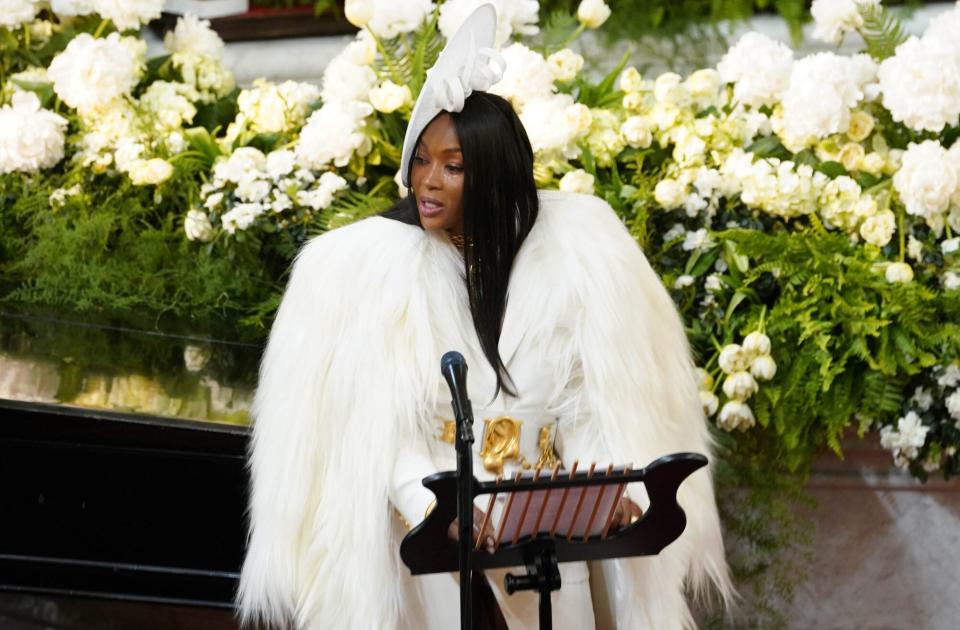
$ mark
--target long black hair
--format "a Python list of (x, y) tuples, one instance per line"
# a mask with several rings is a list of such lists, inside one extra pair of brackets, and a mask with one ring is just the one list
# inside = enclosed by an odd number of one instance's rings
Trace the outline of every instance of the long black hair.
[[(501, 389), (516, 397), (516, 390), (499, 353), (498, 346), (507, 304), (509, 277), (515, 257), (534, 224), (539, 211), (539, 202), (533, 174), (533, 150), (521, 122), (509, 102), (498, 96), (484, 92), (474, 92), (465, 101), (462, 111), (451, 114), (462, 150), (465, 176), (463, 196), (465, 251), (465, 276), (472, 318), (484, 355), (495, 371), (497, 379), (496, 395)], [(410, 195), (385, 212), (383, 216), (416, 225), (420, 224), (416, 201), (412, 190)]]

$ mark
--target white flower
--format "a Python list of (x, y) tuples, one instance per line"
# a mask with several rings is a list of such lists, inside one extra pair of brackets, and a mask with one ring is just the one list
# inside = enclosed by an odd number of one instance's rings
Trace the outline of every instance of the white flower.
[(619, 82), (619, 89), (627, 93), (636, 93), (641, 92), (644, 88), (644, 83), (641, 75), (635, 67), (631, 66), (625, 69), (622, 73)]
[(594, 176), (581, 169), (576, 169), (565, 174), (561, 179), (559, 183), (559, 188), (561, 191), (585, 194), (591, 195), (594, 194)]
[(937, 378), (938, 385), (943, 388), (953, 388), (960, 384), (960, 365), (953, 363), (944, 368), (943, 373)]
[(742, 346), (744, 351), (750, 355), (755, 357), (770, 354), (772, 346), (771, 342), (768, 336), (761, 332), (757, 331), (753, 331), (745, 337)]
[(367, 25), (373, 16), (374, 12), (374, 4), (373, 0), (346, 0), (344, 7), (344, 12), (345, 16), (349, 22), (358, 28), (362, 28)]
[(846, 132), (849, 138), (855, 142), (860, 142), (866, 139), (874, 129), (875, 123), (875, 119), (868, 113), (864, 111), (857, 111), (851, 114), (847, 131)]
[(584, 58), (567, 47), (548, 56), (546, 60), (555, 81), (559, 81), (563, 82), (572, 81), (580, 71), (584, 63)]
[(718, 71), (711, 68), (696, 70), (687, 79), (684, 84), (691, 96), (700, 100), (705, 99), (713, 99), (716, 95), (721, 83), (720, 75)]
[(188, 54), (218, 60), (223, 56), (224, 43), (217, 33), (211, 28), (209, 20), (202, 20), (191, 14), (187, 14), (178, 18), (175, 28), (167, 32), (164, 38), (164, 47), (172, 54)]
[(758, 385), (755, 379), (749, 372), (741, 370), (728, 375), (723, 384), (723, 392), (732, 400), (745, 401), (758, 391)]
[(169, 179), (173, 173), (173, 166), (168, 162), (160, 158), (154, 158), (150, 159), (136, 159), (131, 162), (126, 170), (131, 180), (134, 185), (157, 185)]
[(222, 224), (225, 231), (232, 235), (236, 232), (237, 229), (246, 230), (254, 221), (259, 216), (263, 213), (263, 206), (259, 203), (243, 203), (235, 205), (232, 209), (221, 217)]
[(726, 54), (716, 67), (724, 83), (734, 83), (734, 101), (755, 107), (775, 104), (781, 93), (789, 83), (794, 53), (785, 45), (757, 32), (751, 32), (744, 35)]
[[(824, 52), (811, 55), (797, 62), (793, 66), (787, 88), (783, 93), (782, 134), (778, 132), (785, 140), (795, 139), (799, 142), (847, 131), (850, 120), (850, 110), (864, 97), (859, 74), (860, 69), (851, 58)], [(787, 146), (792, 150), (799, 150), (802, 146)], [(867, 72), (868, 82), (871, 74)]]
[(190, 372), (199, 372), (206, 366), (210, 358), (211, 353), (209, 348), (202, 347), (191, 344), (187, 344), (184, 350), (183, 356), (185, 368)]
[(185, 83), (162, 81), (153, 81), (140, 98), (140, 104), (154, 116), (157, 129), (164, 132), (180, 128), (192, 121), (197, 112), (196, 108), (193, 104), (199, 97), (194, 87)]
[(896, 229), (896, 216), (891, 210), (883, 210), (864, 220), (859, 229), (859, 232), (866, 242), (881, 247), (885, 246), (891, 239)]
[(105, 106), (118, 97), (129, 94), (139, 80), (142, 71), (146, 45), (144, 41), (122, 36), (115, 32), (105, 38), (95, 39), (87, 33), (82, 33), (73, 38), (64, 50), (53, 58), (48, 69), (48, 75), (58, 96), (69, 106), (84, 114)]
[(68, 124), (67, 120), (49, 110), (41, 108), (39, 99), (34, 92), (18, 92), (13, 94), (11, 104), (0, 108), (0, 173), (24, 172), (31, 173), (54, 166), (64, 157), (65, 130)]
[(701, 390), (699, 393), (700, 398), (705, 414), (709, 417), (715, 414), (719, 406), (719, 399), (715, 394), (710, 391)]
[(296, 161), (296, 157), (293, 151), (283, 149), (273, 151), (266, 156), (266, 160), (265, 169), (270, 178), (277, 180), (293, 171)]
[(921, 386), (917, 386), (913, 395), (910, 399), (910, 402), (917, 405), (917, 407), (923, 411), (929, 410), (934, 401), (933, 396), (930, 391)]
[(691, 251), (699, 249), (707, 249), (714, 244), (708, 232), (705, 228), (701, 228), (695, 231), (690, 231), (686, 233), (684, 241), (681, 247), (685, 251)]
[(677, 290), (681, 290), (685, 288), (693, 285), (695, 280), (693, 276), (688, 274), (684, 274), (677, 277), (674, 283), (673, 288)]
[(696, 380), (699, 391), (711, 391), (714, 385), (714, 380), (710, 373), (703, 368), (697, 367), (695, 371)]
[(810, 13), (815, 22), (814, 37), (828, 43), (839, 44), (845, 32), (861, 28), (863, 24), (863, 18), (860, 12), (861, 7), (879, 7), (879, 0), (814, 0), (810, 9)]
[(885, 277), (888, 283), (906, 283), (913, 280), (914, 274), (910, 265), (904, 262), (893, 262), (888, 265), (885, 272)]
[(769, 381), (776, 375), (777, 369), (777, 365), (773, 358), (766, 354), (755, 357), (750, 366), (750, 372), (757, 380), (764, 381)]
[(581, 0), (577, 10), (577, 17), (580, 22), (588, 28), (595, 29), (600, 27), (610, 17), (611, 13), (610, 9), (603, 0)]
[(552, 94), (533, 98), (527, 102), (520, 117), (535, 153), (545, 159), (558, 158), (564, 161), (578, 156), (580, 152), (577, 142), (589, 128), (592, 117), (589, 108), (583, 105), (574, 103), (573, 97), (567, 94)]
[(263, 153), (254, 147), (239, 147), (227, 158), (220, 157), (215, 164), (213, 171), (215, 183), (220, 182), (230, 182), (236, 184), (241, 184), (261, 177), (264, 171), (266, 159)]
[(946, 125), (956, 125), (960, 116), (960, 64), (951, 46), (936, 38), (919, 39), (912, 37), (896, 48), (896, 55), (881, 62), (878, 74), (883, 104), (890, 112), (895, 121), (902, 122), (913, 130), (941, 132)]
[(924, 444), (929, 427), (925, 426), (917, 413), (910, 410), (906, 415), (898, 420), (897, 431), (888, 426), (881, 428), (881, 444), (884, 448), (891, 449), (896, 457), (902, 457), (912, 461), (917, 455), (919, 450)]
[(164, 7), (165, 0), (94, 0), (93, 4), (95, 11), (103, 17), (111, 20), (120, 31), (132, 29), (138, 29), (141, 25), (159, 17)]
[(501, 52), (505, 62), (506, 68), (500, 81), (492, 86), (489, 91), (505, 98), (511, 102), (517, 110), (521, 112), (524, 104), (535, 97), (549, 95), (555, 92), (552, 75), (548, 64), (542, 56), (519, 43), (514, 43)]
[(441, 5), (438, 26), (441, 33), (448, 39), (455, 33), (470, 14), (482, 4), (492, 3), (496, 9), (497, 17), (497, 27), (495, 41), (495, 46), (500, 47), (515, 33), (526, 35), (534, 35), (539, 32), (538, 21), (539, 3), (535, 0), (447, 0)]
[(952, 196), (960, 183), (956, 169), (948, 160), (948, 153), (937, 140), (927, 140), (919, 144), (911, 143), (902, 158), (902, 165), (893, 178), (893, 184), (909, 214), (923, 217), (929, 221), (937, 215), (941, 215), (948, 210)]
[(324, 71), (320, 96), (324, 103), (340, 102), (367, 101), (371, 92), (377, 84), (377, 76), (373, 69), (367, 65), (361, 65), (357, 63), (351, 48), (348, 46), (328, 63)]
[(750, 407), (743, 402), (732, 400), (726, 403), (721, 410), (717, 422), (719, 427), (727, 431), (732, 431), (736, 429), (743, 431), (755, 425), (755, 417)]
[(358, 102), (354, 103), (327, 103), (311, 115), (301, 132), (295, 151), (300, 165), (320, 171), (331, 164), (339, 167), (346, 166), (354, 154), (366, 155), (372, 147), (371, 140), (363, 131), (364, 119), (372, 113), (372, 107), (368, 104)]
[(951, 254), (957, 252), (960, 247), (960, 237), (953, 237), (955, 238), (948, 239), (941, 242), (940, 246), (943, 254)]
[(717, 273), (711, 273), (706, 278), (704, 284), (705, 290), (711, 293), (717, 293), (722, 291), (725, 285), (723, 281)]
[(797, 165), (790, 161), (781, 162), (775, 158), (763, 159), (750, 163), (750, 154), (744, 154), (739, 148), (730, 154), (720, 170), (731, 190), (724, 191), (728, 193), (740, 186), (741, 199), (748, 207), (759, 208), (771, 214), (785, 218), (790, 218), (814, 212), (817, 208), (819, 193), (829, 179), (822, 173), (816, 172), (808, 165)]
[(187, 214), (184, 223), (184, 229), (188, 240), (197, 240), (205, 242), (209, 240), (213, 235), (213, 229), (207, 214), (197, 209), (191, 209)]
[(222, 192), (216, 192), (207, 196), (204, 200), (203, 206), (211, 210), (220, 205), (224, 198), (225, 194), (221, 191)]
[(31, 21), (35, 16), (38, 8), (36, 0), (0, 0), (0, 27), (5, 27), (11, 29)]
[(321, 177), (316, 187), (307, 191), (300, 191), (297, 196), (298, 203), (316, 210), (320, 210), (329, 206), (333, 202), (335, 193), (346, 188), (347, 184), (346, 180), (332, 172), (326, 172)]
[(953, 290), (960, 289), (960, 274), (952, 271), (946, 271), (942, 278), (942, 283), (945, 290)]
[(667, 210), (673, 209), (682, 205), (687, 195), (686, 187), (677, 180), (669, 178), (666, 178), (659, 181), (655, 187), (654, 192), (654, 197), (657, 203)]
[(371, 90), (369, 94), (369, 99), (375, 110), (385, 113), (391, 113), (412, 102), (412, 96), (409, 87), (405, 85), (398, 85), (388, 80)]
[(739, 344), (727, 344), (721, 351), (718, 360), (719, 365), (724, 373), (729, 374), (747, 369), (750, 362), (750, 357)]
[(957, 390), (947, 397), (945, 401), (946, 407), (951, 417), (955, 420), (960, 420), (960, 390)]
[(171, 61), (174, 67), (180, 74), (184, 83), (194, 86), (200, 94), (200, 101), (210, 103), (230, 93), (235, 88), (235, 80), (233, 74), (224, 66), (220, 57), (209, 57), (187, 52), (178, 52), (171, 55)]
[(373, 16), (366, 25), (374, 34), (383, 39), (391, 39), (401, 34), (416, 30), (432, 12), (435, 5), (429, 0), (373, 0)]
[[(320, 97), (320, 91), (312, 84), (287, 81), (277, 85), (263, 79), (256, 79), (251, 88), (242, 90), (238, 98), (238, 120), (242, 120), (255, 133), (276, 133), (295, 128), (303, 123), (310, 105)], [(231, 129), (226, 135), (231, 136)]]
[(240, 183), (234, 191), (235, 196), (242, 201), (247, 202), (259, 202), (264, 200), (270, 193), (272, 187), (270, 182), (258, 179), (249, 179)]
[(665, 244), (675, 239), (681, 238), (686, 234), (686, 230), (683, 224), (675, 223), (670, 229), (663, 234), (663, 240)]

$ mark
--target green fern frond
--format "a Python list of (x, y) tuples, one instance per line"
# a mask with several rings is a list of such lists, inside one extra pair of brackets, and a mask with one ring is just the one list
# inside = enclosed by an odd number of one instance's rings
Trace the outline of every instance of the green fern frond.
[(891, 57), (895, 54), (897, 46), (906, 41), (908, 37), (904, 30), (902, 22), (897, 16), (878, 5), (879, 6), (864, 6), (860, 9), (863, 20), (863, 26), (858, 30), (866, 43), (866, 52), (878, 61)]

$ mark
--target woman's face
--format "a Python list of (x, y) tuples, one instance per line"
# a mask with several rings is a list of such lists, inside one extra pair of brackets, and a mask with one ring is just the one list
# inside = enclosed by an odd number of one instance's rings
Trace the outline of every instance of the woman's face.
[(411, 173), (412, 190), (416, 200), (422, 226), (429, 230), (445, 230), (458, 235), (463, 233), (463, 205), (464, 171), (463, 158), (453, 119), (449, 114), (442, 113), (429, 124), (422, 134), (412, 160)]

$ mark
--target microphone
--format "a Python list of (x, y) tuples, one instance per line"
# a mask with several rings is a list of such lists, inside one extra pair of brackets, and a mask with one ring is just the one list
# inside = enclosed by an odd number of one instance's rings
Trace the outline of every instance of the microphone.
[(441, 358), (441, 372), (445, 379), (451, 394), (453, 410), (458, 424), (462, 424), (467, 419), (466, 414), (470, 416), (468, 420), (472, 423), (472, 411), (467, 391), (467, 365), (463, 356), (458, 351), (448, 351)]

